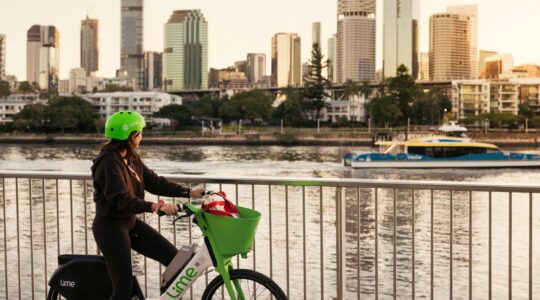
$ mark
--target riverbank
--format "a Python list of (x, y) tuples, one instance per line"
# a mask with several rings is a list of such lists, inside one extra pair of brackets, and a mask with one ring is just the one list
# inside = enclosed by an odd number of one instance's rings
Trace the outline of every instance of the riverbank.
[[(291, 146), (343, 146), (350, 147), (373, 146), (373, 135), (366, 133), (336, 133), (302, 134), (291, 133), (279, 134), (268, 134), (248, 133), (243, 134), (199, 135), (145, 135), (144, 144), (159, 145), (254, 145), (261, 146), (268, 145)], [(49, 143), (56, 144), (98, 144), (105, 140), (101, 135), (89, 134), (70, 135), (64, 134), (49, 135), (29, 134), (1, 134), (0, 139), (0, 144), (45, 144)], [(472, 132), (468, 135), (476, 141), (496, 144), (501, 147), (540, 147), (540, 136), (536, 134), (514, 133), (476, 133)], [(429, 133), (415, 133), (415, 135), (429, 135)]]

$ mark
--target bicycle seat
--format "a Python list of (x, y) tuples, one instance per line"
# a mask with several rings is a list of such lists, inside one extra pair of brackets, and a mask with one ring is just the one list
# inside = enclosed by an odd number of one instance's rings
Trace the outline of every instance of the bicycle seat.
[(58, 265), (62, 265), (69, 262), (73, 260), (78, 260), (90, 262), (101, 262), (105, 263), (104, 258), (103, 256), (95, 255), (90, 255), (70, 254), (63, 254), (58, 256)]

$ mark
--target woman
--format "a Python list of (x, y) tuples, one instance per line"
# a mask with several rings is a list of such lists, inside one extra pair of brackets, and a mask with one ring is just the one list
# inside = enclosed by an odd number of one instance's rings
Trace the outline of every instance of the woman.
[(117, 300), (123, 300), (130, 299), (132, 290), (132, 277), (131, 248), (145, 256), (158, 261), (165, 266), (169, 264), (177, 253), (177, 248), (150, 226), (136, 218), (136, 214), (161, 211), (168, 215), (175, 215), (178, 211), (177, 205), (172, 204), (156, 203), (145, 201), (144, 196), (146, 190), (153, 194), (172, 197), (192, 197), (201, 198), (204, 189), (191, 190), (158, 176), (143, 163), (138, 155), (137, 150), (142, 138), (142, 130), (145, 125), (144, 119), (139, 113), (132, 111), (122, 111), (109, 116), (105, 126), (105, 136), (110, 139), (104, 143), (98, 156), (93, 162), (92, 171), (94, 190), (94, 200), (96, 204), (96, 214), (92, 227), (95, 240), (105, 259), (113, 288), (113, 292), (110, 299)]

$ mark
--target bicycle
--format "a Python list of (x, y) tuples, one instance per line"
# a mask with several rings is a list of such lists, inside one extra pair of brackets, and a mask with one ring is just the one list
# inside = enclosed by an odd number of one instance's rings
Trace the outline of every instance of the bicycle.
[[(205, 241), (199, 249), (195, 246), (184, 246), (180, 248), (178, 253), (163, 273), (160, 288), (160, 300), (169, 300), (180, 299), (198, 278), (213, 266), (219, 275), (211, 281), (204, 291), (201, 299), (206, 300), (217, 298), (234, 300), (257, 299), (268, 299), (287, 300), (286, 295), (274, 281), (263, 274), (252, 270), (244, 269), (234, 269), (232, 262), (233, 257), (239, 254), (245, 259), (251, 250), (260, 216), (260, 212), (242, 207), (238, 207), (240, 218), (218, 216), (203, 211), (192, 203), (178, 204), (179, 211), (186, 213), (176, 218), (173, 222), (186, 218), (194, 217), (194, 222), (202, 232)], [(50, 290), (46, 300), (56, 300), (60, 296), (68, 300), (89, 300), (106, 299), (112, 292), (112, 288), (103, 256), (95, 255), (58, 255), (59, 265), (49, 281)], [(145, 298), (136, 277), (133, 275), (133, 282), (132, 299), (144, 300)], [(218, 292), (224, 286), (223, 292)]]

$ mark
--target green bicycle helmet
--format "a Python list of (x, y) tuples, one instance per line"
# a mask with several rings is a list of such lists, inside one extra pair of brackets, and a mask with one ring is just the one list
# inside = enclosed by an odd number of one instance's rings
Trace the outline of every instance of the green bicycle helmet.
[(143, 116), (137, 112), (133, 111), (122, 111), (112, 114), (107, 120), (105, 126), (105, 137), (118, 140), (127, 140), (132, 132), (138, 131), (137, 132), (141, 131), (145, 126), (145, 121)]

